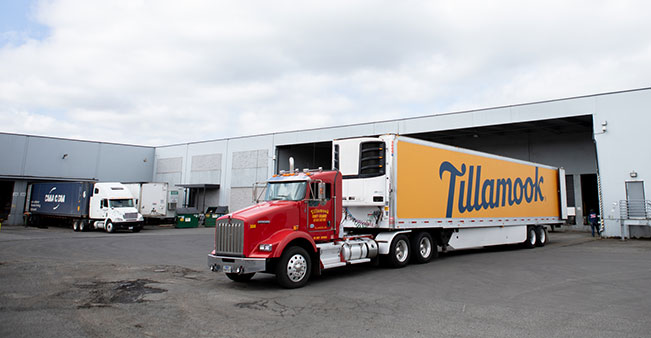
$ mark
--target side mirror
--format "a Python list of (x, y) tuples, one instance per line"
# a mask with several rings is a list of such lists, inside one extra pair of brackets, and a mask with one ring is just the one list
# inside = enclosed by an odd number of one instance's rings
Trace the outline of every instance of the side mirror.
[(256, 204), (260, 202), (261, 199), (262, 201), (262, 194), (265, 193), (266, 187), (266, 183), (263, 183), (257, 182), (253, 184), (253, 188), (252, 193), (253, 193), (252, 197), (252, 201)]

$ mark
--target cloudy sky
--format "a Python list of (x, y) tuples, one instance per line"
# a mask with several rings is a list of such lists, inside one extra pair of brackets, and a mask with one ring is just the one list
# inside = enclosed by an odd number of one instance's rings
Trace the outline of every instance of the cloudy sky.
[(47, 0), (0, 0), (0, 132), (18, 133), (148, 145), (156, 145), (374, 121), (544, 100), (651, 86), (651, 1), (535, 1), (287, 1)]

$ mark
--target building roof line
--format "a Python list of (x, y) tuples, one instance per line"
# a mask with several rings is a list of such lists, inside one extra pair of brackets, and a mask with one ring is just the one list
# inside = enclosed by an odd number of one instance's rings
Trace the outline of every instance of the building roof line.
[(134, 147), (154, 149), (156, 148), (156, 146), (152, 146), (133, 144), (122, 143), (114, 142), (98, 141), (79, 139), (67, 138), (63, 137), (49, 136), (29, 134), (25, 134), (5, 132), (0, 131), (0, 135), (18, 136), (22, 136), (30, 138), (42, 138), (58, 140), (69, 141), (73, 141), (89, 143), (102, 144), (113, 145)]
[(310, 131), (333, 129), (385, 123), (397, 123), (408, 120), (412, 120), (428, 118), (440, 116), (445, 116), (492, 110), (518, 107), (538, 104), (542, 104), (563, 101), (588, 98), (639, 91), (651, 90), (651, 87), (640, 88), (584, 95), (562, 98), (553, 99), (506, 105), (449, 112), (439, 113), (435, 113), (426, 115), (385, 120), (365, 122), (341, 125), (311, 128), (306, 129), (247, 135), (199, 141), (186, 142), (157, 146), (154, 148), (159, 148), (180, 146), (230, 140), (254, 137), (261, 137)]
[(41, 138), (102, 144), (126, 146), (145, 148), (152, 149), (197, 144), (256, 137), (261, 137), (312, 131), (334, 129), (386, 123), (397, 123), (409, 120), (414, 120), (442, 116), (446, 116), (476, 112), (525, 106), (586, 98), (592, 98), (602, 96), (640, 91), (651, 90), (651, 87), (640, 88), (600, 93), (537, 101), (532, 102), (506, 105), (449, 112), (435, 113), (425, 115), (408, 117), (376, 121), (362, 122), (340, 125), (317, 127), (305, 129), (265, 133), (230, 137), (168, 144), (154, 146), (148, 145), (130, 144), (113, 142), (97, 141), (59, 137), (3, 132), (0, 131), (0, 135), (8, 135)]

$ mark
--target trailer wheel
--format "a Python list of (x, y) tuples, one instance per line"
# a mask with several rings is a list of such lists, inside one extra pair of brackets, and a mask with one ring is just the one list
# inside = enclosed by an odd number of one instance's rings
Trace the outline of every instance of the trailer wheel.
[(80, 220), (79, 225), (79, 231), (82, 232), (86, 231), (87, 230), (86, 221), (84, 220)]
[(438, 249), (430, 234), (426, 232), (420, 232), (411, 238), (411, 247), (414, 253), (413, 257), (416, 262), (421, 263), (426, 263), (438, 256)]
[(247, 282), (256, 274), (254, 273), (246, 273), (242, 274), (232, 273), (226, 273), (226, 276), (230, 279), (235, 282), (244, 283), (242, 282)]
[(106, 232), (111, 233), (113, 233), (115, 231), (115, 227), (111, 221), (110, 220), (105, 224), (105, 228)]
[(304, 286), (307, 282), (311, 273), (311, 260), (309, 255), (306, 250), (301, 247), (294, 246), (285, 250), (282, 255), (276, 266), (276, 278), (278, 282), (282, 287), (290, 289)]
[(531, 226), (527, 228), (527, 237), (524, 243), (523, 243), (525, 248), (533, 248), (536, 246), (537, 240), (537, 232), (535, 227)]
[(72, 227), (75, 232), (79, 231), (79, 225), (80, 221), (78, 220), (74, 220), (73, 223)]
[(548, 241), (547, 231), (545, 227), (543, 226), (538, 226), (537, 228), (536, 226), (536, 231), (537, 239), (536, 246), (541, 247), (545, 246), (545, 245)]
[(408, 264), (411, 252), (408, 237), (401, 234), (394, 237), (390, 247), (389, 253), (386, 259), (389, 266), (395, 268), (400, 268), (405, 266)]

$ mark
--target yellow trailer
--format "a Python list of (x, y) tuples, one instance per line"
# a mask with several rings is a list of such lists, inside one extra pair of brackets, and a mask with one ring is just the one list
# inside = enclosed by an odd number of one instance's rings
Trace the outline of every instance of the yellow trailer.
[(343, 173), (343, 186), (344, 228), (353, 232), (366, 232), (377, 229), (380, 242), (390, 243), (396, 234), (403, 232), (410, 233), (427, 232), (444, 248), (463, 248), (520, 243), (533, 247), (545, 245), (547, 239), (546, 226), (562, 224), (567, 217), (566, 210), (564, 170), (550, 166), (396, 135), (335, 140), (333, 156), (335, 166)]

